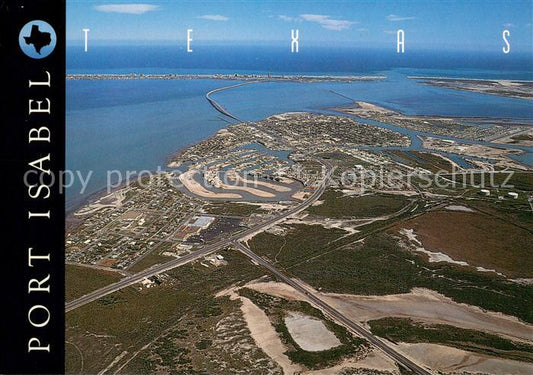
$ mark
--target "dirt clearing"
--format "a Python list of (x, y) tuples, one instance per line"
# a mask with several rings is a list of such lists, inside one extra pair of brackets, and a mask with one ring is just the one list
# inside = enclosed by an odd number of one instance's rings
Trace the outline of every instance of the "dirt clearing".
[[(419, 321), (435, 324), (447, 324), (463, 328), (484, 331), (498, 334), (511, 339), (531, 342), (533, 338), (533, 326), (522, 322), (516, 318), (499, 313), (485, 311), (475, 306), (457, 303), (437, 292), (422, 288), (414, 288), (410, 293), (382, 296), (366, 296), (326, 293), (319, 293), (320, 297), (351, 319), (355, 321), (364, 322), (385, 317), (407, 317)], [(300, 300), (304, 297), (286, 284), (277, 282), (261, 282), (247, 284), (246, 287), (264, 293), (288, 299)], [(308, 286), (309, 290), (313, 289)]]
[(312, 352), (326, 350), (341, 345), (341, 343), (337, 337), (330, 331), (326, 327), (322, 321), (300, 313), (294, 312), (290, 312), (284, 321), (290, 334), (297, 344), (304, 350)]

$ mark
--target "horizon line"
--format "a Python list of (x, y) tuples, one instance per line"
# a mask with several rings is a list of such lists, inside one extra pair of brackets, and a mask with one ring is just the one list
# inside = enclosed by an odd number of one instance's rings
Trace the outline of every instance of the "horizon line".
[[(389, 50), (395, 55), (401, 56), (409, 54), (411, 52), (420, 52), (447, 53), (451, 52), (474, 53), (485, 53), (504, 56), (501, 50), (484, 48), (474, 49), (460, 46), (444, 48), (433, 48), (424, 45), (418, 46), (414, 45), (407, 50), (406, 53), (400, 54), (396, 53), (396, 48), (394, 44), (388, 45), (384, 44), (374, 45), (363, 44), (363, 45), (350, 44), (332, 45), (325, 42), (306, 43), (306, 46), (310, 49), (321, 48), (326, 49), (379, 51), (385, 51)], [(187, 49), (185, 45), (180, 45), (185, 41), (163, 40), (95, 40), (92, 47), (170, 47), (174, 45), (178, 51)], [(291, 44), (286, 41), (230, 41), (204, 40), (200, 42), (196, 42), (196, 47), (221, 47), (228, 46), (235, 47), (260, 48), (264, 47), (284, 49)], [(522, 49), (515, 47), (512, 53), (504, 55), (508, 57), (514, 55), (533, 55), (533, 49)], [(69, 49), (83, 47), (85, 41), (75, 40), (67, 40), (65, 47)], [(305, 49), (301, 49), (300, 54), (305, 53)], [(206, 52), (200, 49), (193, 52)]]

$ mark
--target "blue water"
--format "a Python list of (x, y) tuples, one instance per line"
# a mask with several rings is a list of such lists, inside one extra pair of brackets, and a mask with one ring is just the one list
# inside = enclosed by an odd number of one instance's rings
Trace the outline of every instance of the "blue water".
[[(252, 84), (216, 93), (212, 97), (233, 114), (246, 121), (255, 121), (277, 113), (289, 111), (322, 111), (328, 108), (350, 104), (350, 100), (330, 92), (334, 91), (353, 99), (368, 101), (409, 114), (460, 116), (481, 116), (531, 120), (533, 116), (532, 101), (458, 91), (422, 85), (405, 78), (409, 75), (424, 75), (483, 78), (533, 79), (532, 56), (516, 56), (507, 60), (500, 56), (480, 56), (467, 53), (437, 56), (421, 52), (405, 57), (381, 51), (311, 50), (294, 56), (278, 49), (232, 49), (228, 46), (205, 52), (199, 51), (189, 55), (169, 47), (144, 47), (140, 50), (130, 47), (96, 47), (86, 55), (80, 47), (67, 48), (67, 72), (72, 73), (160, 73), (207, 74), (211, 73), (340, 74), (383, 74), (389, 78), (383, 82), (317, 83), (308, 84), (285, 82)], [(216, 80), (132, 80), (128, 81), (67, 81), (67, 169), (81, 171), (84, 175), (92, 169), (93, 173), (85, 193), (80, 195), (80, 183), (66, 190), (67, 209), (74, 208), (90, 195), (106, 187), (107, 170), (156, 170), (159, 165), (163, 167), (168, 156), (187, 145), (200, 141), (226, 126), (228, 121), (207, 102), (204, 94), (213, 89), (236, 83)], [(533, 166), (531, 149), (529, 153), (516, 158)]]
[(256, 73), (276, 73), (323, 74), (372, 73), (395, 69), (417, 69), (421, 74), (428, 75), (434, 73), (466, 77), (485, 78), (533, 79), (533, 51), (520, 54), (516, 53), (505, 55), (501, 53), (445, 51), (437, 53), (430, 51), (414, 51), (403, 54), (397, 54), (394, 48), (385, 50), (373, 49), (314, 47), (302, 47), (299, 54), (290, 53), (289, 48), (266, 46), (210, 45), (195, 47), (194, 53), (187, 53), (181, 46), (94, 46), (86, 54), (82, 46), (74, 46), (67, 48), (67, 73), (101, 72), (108, 73), (229, 73), (239, 72)]
[(334, 105), (349, 105), (351, 101), (329, 92), (333, 90), (355, 100), (369, 101), (407, 114), (455, 116), (478, 116), (531, 119), (533, 114), (533, 103), (527, 100), (501, 97), (447, 89), (419, 84), (396, 71), (381, 72), (389, 78), (382, 82), (326, 83), (315, 83), (309, 84), (288, 82), (264, 83), (241, 86), (231, 90), (218, 92), (213, 96), (222, 106), (241, 119), (253, 121), (263, 118), (272, 113), (298, 110), (302, 108), (315, 108), (330, 107)]
[(290, 164), (292, 164), (292, 160), (288, 158), (291, 152), (290, 150), (271, 150), (264, 146), (256, 142), (245, 145), (244, 144), (241, 148), (245, 149), (256, 150), (260, 151), (262, 153), (278, 158), (279, 160), (286, 161)]
[(187, 145), (197, 142), (228, 124), (218, 118), (218, 113), (209, 105), (204, 96), (206, 92), (228, 83), (212, 80), (187, 81), (67, 81), (67, 99), (66, 108), (67, 140), (66, 151), (67, 169), (83, 171), (84, 175), (89, 171), (94, 171), (89, 184), (84, 194), (80, 194), (80, 183), (66, 190), (67, 209), (80, 204), (86, 196), (106, 187), (107, 170), (131, 171), (154, 170), (159, 166), (164, 167), (166, 159), (170, 154)]

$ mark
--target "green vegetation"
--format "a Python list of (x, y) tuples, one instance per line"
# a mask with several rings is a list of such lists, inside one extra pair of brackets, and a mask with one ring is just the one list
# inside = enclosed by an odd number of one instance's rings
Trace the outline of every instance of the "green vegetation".
[[(415, 174), (416, 175), (412, 175), (410, 180), (413, 186), (420, 191), (425, 191), (423, 192), (446, 196), (455, 197), (461, 196), (465, 193), (465, 189), (457, 185), (453, 186), (451, 182), (447, 180), (449, 178), (435, 175), (424, 175), (421, 177)], [(439, 183), (440, 187), (435, 183), (435, 181)]]
[[(360, 338), (354, 336), (343, 327), (336, 324), (326, 318), (321, 311), (313, 307), (309, 303), (302, 301), (289, 301), (283, 298), (275, 297), (246, 288), (238, 290), (239, 294), (250, 299), (255, 304), (265, 311), (269, 317), (282, 340), (290, 349), (285, 353), (293, 362), (302, 364), (311, 369), (323, 368), (331, 366), (339, 362), (343, 357), (355, 355), (367, 347), (366, 341)], [(326, 350), (315, 352), (311, 352), (301, 349), (292, 337), (285, 324), (284, 319), (288, 311), (295, 311), (322, 320), (328, 329), (333, 332), (342, 344), (336, 347)]]
[(323, 158), (323, 159), (334, 160), (338, 162), (342, 162), (344, 166), (353, 166), (353, 164), (361, 164), (362, 162), (361, 160), (354, 157), (343, 152), (337, 151), (334, 151), (330, 152), (325, 152), (316, 154), (316, 156)]
[(373, 165), (363, 160), (339, 151), (332, 152), (317, 153), (316, 156), (331, 161), (335, 164), (335, 169), (333, 175), (335, 177), (341, 177), (342, 173), (347, 170), (354, 168), (355, 165), (361, 165), (366, 168), (371, 167)]
[(491, 334), (473, 330), (458, 328), (453, 326), (440, 324), (436, 325), (427, 325), (415, 322), (413, 320), (404, 318), (385, 318), (381, 319), (369, 321), (372, 333), (390, 340), (394, 342), (423, 343), (431, 343), (447, 345), (468, 351), (520, 361), (533, 362), (533, 346), (528, 344), (516, 342)]
[(341, 375), (393, 375), (393, 372), (392, 372), (385, 370), (377, 370), (365, 368), (343, 368), (336, 374)]
[[(394, 225), (404, 217), (408, 217), (410, 213), (404, 213), (399, 217), (386, 221), (379, 221), (360, 227), (361, 232), (349, 235), (343, 234), (336, 229), (328, 229), (318, 226), (295, 226), (282, 235), (262, 233), (254, 237), (249, 243), (253, 251), (276, 262), (279, 267), (306, 281), (316, 288), (329, 292), (371, 295), (382, 295), (408, 292), (415, 287), (423, 287), (437, 291), (457, 301), (516, 316), (527, 322), (533, 322), (533, 286), (522, 285), (509, 281), (493, 273), (482, 273), (471, 267), (466, 267), (445, 263), (428, 263), (423, 256), (404, 250), (393, 236), (382, 231)], [(356, 242), (364, 238), (364, 243)]]
[(527, 201), (524, 193), (517, 199), (508, 199), (500, 200), (496, 197), (492, 196), (487, 199), (466, 200), (464, 203), (472, 207), (489, 215), (491, 215), (523, 228), (533, 233), (533, 212), (530, 205)]
[[(520, 135), (515, 135), (510, 138), (514, 140), (515, 141), (533, 141), (533, 136), (529, 134), (518, 134)], [(517, 142), (511, 142), (514, 143), (519, 143)]]
[(400, 159), (405, 163), (411, 166), (416, 167), (420, 167), (433, 172), (437, 172), (442, 170), (447, 171), (452, 171), (452, 164), (446, 160), (439, 156), (434, 154), (415, 151), (407, 151), (393, 150), (388, 152)]
[(160, 244), (159, 243), (158, 247), (153, 250), (143, 258), (135, 264), (128, 269), (128, 271), (134, 273), (139, 272), (152, 266), (158, 264), (162, 264), (175, 258), (172, 257), (161, 255), (163, 252), (167, 251), (172, 247), (173, 243), (168, 242), (164, 242)]
[(312, 173), (316, 174), (321, 173), (323, 169), (323, 165), (320, 163), (316, 161), (312, 160), (300, 160), (302, 161), (298, 161), (298, 164), (302, 166), (302, 168), (310, 173)]
[(319, 225), (292, 225), (282, 227), (289, 232), (284, 236), (280, 236), (265, 232), (259, 233), (249, 242), (253, 251), (260, 255), (268, 257), (272, 261), (287, 266), (306, 258), (321, 254), (326, 246), (338, 239), (347, 232), (340, 229), (327, 229)]
[[(533, 241), (533, 232), (495, 216), (479, 212), (467, 212), (444, 210), (429, 211), (422, 215), (398, 224), (398, 228), (413, 229), (419, 239), (427, 249), (435, 249), (448, 255), (454, 259), (464, 261), (473, 266), (478, 266), (498, 271), (510, 278), (533, 278), (533, 258), (531, 258), (530, 245)], [(453, 237), (453, 241), (448, 240)]]
[(402, 249), (395, 238), (385, 233), (380, 233), (367, 237), (363, 244), (353, 243), (320, 256), (297, 264), (290, 268), (291, 272), (317, 288), (327, 292), (370, 295), (382, 295), (408, 292), (415, 287), (425, 287), (439, 292), (459, 302), (475, 305), (487, 309), (513, 315), (527, 322), (533, 322), (533, 286), (518, 285), (492, 273), (481, 273), (470, 267), (464, 267), (443, 263), (428, 263), (419, 256)]
[(215, 298), (212, 296), (207, 296), (206, 299), (205, 303), (196, 311), (195, 316), (205, 318), (210, 317), (217, 316), (221, 315), (222, 311), (222, 308), (220, 307), (219, 300)]
[(65, 367), (70, 370), (69, 373), (72, 374), (82, 374), (83, 370), (83, 354), (79, 352), (76, 345), (67, 341), (65, 343)]
[[(129, 287), (67, 313), (66, 318), (66, 340), (75, 344), (84, 354), (84, 373), (97, 373), (104, 368), (125, 350), (132, 354), (152, 341), (149, 351), (143, 351), (122, 370), (126, 373), (153, 373), (153, 369), (164, 364), (171, 368), (171, 372), (204, 369), (211, 374), (216, 372), (216, 362), (230, 361), (230, 355), (218, 352), (210, 346), (201, 351), (201, 356), (195, 345), (203, 340), (212, 339), (213, 329), (220, 320), (240, 310), (238, 301), (231, 301), (227, 298), (214, 298), (215, 294), (231, 285), (245, 283), (263, 275), (262, 269), (251, 264), (249, 260), (237, 252), (227, 251), (223, 253), (228, 265), (219, 267), (210, 266), (208, 269), (197, 262), (167, 272), (168, 276), (161, 277), (163, 284), (146, 289), (140, 290), (135, 286)], [(76, 348), (70, 344), (67, 348), (67, 356), (73, 359), (69, 362), (75, 365)], [(249, 340), (249, 347), (254, 348), (253, 340), (240, 330), (243, 340)], [(246, 366), (250, 363), (231, 361), (237, 366)], [(213, 358), (207, 362), (206, 352)], [(208, 346), (206, 341), (199, 346)], [(243, 357), (242, 353), (236, 355)]]
[(504, 194), (501, 192), (514, 191), (533, 192), (533, 173), (520, 171), (505, 171), (507, 172), (496, 173), (484, 172), (486, 173), (467, 174), (465, 177), (460, 174), (455, 175), (455, 180), (461, 187), (464, 179), (465, 184), (479, 186), (480, 190), (484, 186), (496, 193), (496, 189), (489, 188), (492, 186), (500, 186), (504, 185), (509, 187), (507, 188), (500, 188), (500, 194)]
[(136, 273), (153, 266), (157, 264), (161, 264), (169, 261), (176, 258), (152, 253), (142, 259), (130, 268), (128, 270), (129, 272)]
[(225, 216), (242, 216), (247, 217), (255, 213), (260, 213), (264, 211), (258, 206), (249, 204), (227, 202), (221, 203), (211, 203), (208, 205), (204, 206), (204, 210), (209, 214)]
[(397, 363), (398, 368), (400, 372), (400, 375), (414, 375), (415, 373), (411, 370), (405, 367), (404, 366)]
[(159, 357), (162, 359), (158, 362), (160, 366), (173, 368), (178, 364), (184, 364), (192, 362), (187, 356), (190, 352), (187, 348), (180, 348), (175, 346), (170, 337), (164, 337), (159, 344), (158, 351)]
[(123, 277), (118, 273), (74, 265), (67, 264), (65, 267), (66, 301), (71, 301), (93, 291), (120, 280)]
[[(407, 229), (413, 229), (425, 248), (444, 253), (456, 260), (464, 261), (473, 266), (479, 266), (488, 269), (493, 269), (511, 278), (533, 278), (533, 259), (530, 255), (529, 244), (533, 243), (533, 232), (502, 219), (495, 215), (491, 215), (480, 212), (474, 212), (452, 211), (443, 209), (430, 211), (420, 216), (406, 220), (398, 225), (395, 229), (396, 233), (402, 228)], [(470, 201), (464, 201), (465, 207), (469, 207)]]
[(202, 350), (206, 349), (212, 345), (212, 340), (208, 339), (204, 339), (199, 341), (195, 344), (196, 349), (201, 350)]
[(332, 218), (343, 218), (356, 217), (360, 218), (371, 217), (376, 217), (394, 213), (398, 211), (408, 203), (408, 199), (404, 196), (398, 195), (387, 195), (381, 194), (358, 196), (344, 196), (342, 192), (334, 190), (328, 190), (320, 197), (324, 202), (319, 205), (309, 207), (307, 210), (310, 214)]

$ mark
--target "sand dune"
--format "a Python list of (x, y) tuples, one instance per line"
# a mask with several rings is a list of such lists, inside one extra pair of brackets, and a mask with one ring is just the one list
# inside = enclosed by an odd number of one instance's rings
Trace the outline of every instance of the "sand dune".
[[(446, 324), (464, 328), (490, 332), (504, 336), (514, 340), (526, 341), (531, 342), (533, 338), (533, 326), (518, 320), (517, 318), (499, 313), (485, 311), (475, 306), (457, 303), (437, 292), (422, 288), (414, 288), (410, 293), (381, 296), (366, 296), (328, 293), (319, 293), (326, 302), (345, 314), (349, 318), (355, 321), (364, 322), (385, 317), (403, 317), (434, 324)], [(285, 298), (296, 300), (304, 298), (292, 288), (284, 283), (274, 282), (247, 283), (247, 287), (257, 291)]]

